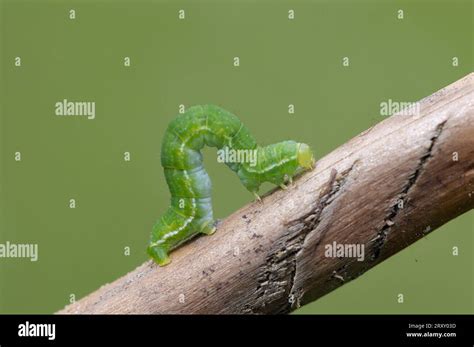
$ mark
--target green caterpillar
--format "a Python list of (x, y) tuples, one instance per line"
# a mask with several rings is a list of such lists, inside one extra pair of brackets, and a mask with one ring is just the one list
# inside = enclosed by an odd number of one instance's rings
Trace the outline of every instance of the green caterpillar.
[(286, 189), (285, 183), (292, 183), (292, 177), (302, 170), (312, 168), (314, 164), (314, 158), (310, 146), (292, 141), (285, 141), (263, 147), (259, 146), (248, 130), (236, 116), (216, 105), (198, 105), (190, 108), (184, 113), (176, 117), (169, 125), (163, 138), (161, 150), (161, 162), (171, 195), (171, 205), (166, 212), (154, 225), (147, 253), (161, 266), (168, 264), (170, 260), (168, 252), (199, 233), (212, 234), (216, 230), (211, 201), (211, 181), (203, 166), (201, 150), (204, 146), (217, 147), (221, 154), (232, 153), (227, 157), (234, 160), (225, 161), (226, 165), (237, 174), (242, 184), (260, 200), (257, 193), (261, 184), (267, 181)]

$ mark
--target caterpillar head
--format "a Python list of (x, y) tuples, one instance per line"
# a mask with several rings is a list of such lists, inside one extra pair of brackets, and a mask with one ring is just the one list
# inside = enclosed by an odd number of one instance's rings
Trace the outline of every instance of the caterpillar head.
[(298, 166), (299, 166), (304, 169), (311, 169), (313, 168), (315, 163), (315, 159), (313, 154), (310, 148), (307, 144), (303, 143), (298, 143), (297, 150), (297, 158)]
[(291, 183), (294, 176), (306, 170), (313, 168), (315, 161), (313, 154), (309, 146), (303, 143), (298, 143), (294, 141), (284, 141), (262, 147), (257, 147), (257, 158), (256, 165), (253, 166), (248, 163), (243, 163), (240, 167), (237, 173), (243, 185), (251, 192), (258, 192), (260, 185), (264, 182), (268, 182), (281, 186), (289, 182)]

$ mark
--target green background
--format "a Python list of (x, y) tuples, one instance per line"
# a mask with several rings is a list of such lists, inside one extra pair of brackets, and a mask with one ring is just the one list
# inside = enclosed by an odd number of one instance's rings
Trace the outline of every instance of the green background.
[[(380, 102), (389, 100), (416, 101), (472, 72), (472, 1), (119, 1), (1, 1), (0, 34), (1, 41), (0, 242), (38, 243), (40, 260), (0, 258), (0, 313), (50, 313), (68, 304), (71, 293), (79, 298), (135, 268), (147, 259), (145, 250), (152, 224), (168, 206), (169, 194), (159, 162), (160, 142), (166, 125), (177, 113), (179, 105), (216, 103), (238, 115), (261, 143), (267, 144), (290, 138), (310, 144), (319, 158), (380, 120)], [(352, 282), (297, 311), (301, 313), (473, 313), (473, 215), (472, 210), (449, 223)], [(253, 199), (230, 170), (215, 160), (215, 150), (206, 150), (205, 163), (213, 182), (215, 217), (222, 218)], [(65, 98), (72, 101), (96, 101), (96, 120), (55, 116), (54, 105)], [(186, 10), (186, 20), (178, 20), (178, 9)], [(69, 20), (69, 9), (76, 9), (76, 20)], [(288, 9), (295, 9), (295, 20), (288, 20)], [(14, 57), (21, 57), (22, 67), (14, 67)], [(22, 162), (13, 160), (16, 150), (22, 153)], [(399, 292), (406, 296), (403, 304), (396, 303)], [(397, 19), (397, 9), (404, 9), (404, 20)], [(288, 104), (294, 104), (297, 112), (288, 115)], [(122, 160), (125, 151), (131, 152), (131, 162)], [(131, 57), (131, 67), (124, 67), (123, 58)], [(351, 60), (348, 68), (341, 64), (345, 55)], [(240, 57), (240, 67), (233, 67), (233, 57)], [(70, 198), (76, 199), (77, 208), (69, 209)], [(452, 246), (459, 246), (459, 256), (452, 256)], [(459, 66), (452, 67), (452, 57), (459, 57)], [(130, 256), (124, 256), (124, 246), (131, 249)]]

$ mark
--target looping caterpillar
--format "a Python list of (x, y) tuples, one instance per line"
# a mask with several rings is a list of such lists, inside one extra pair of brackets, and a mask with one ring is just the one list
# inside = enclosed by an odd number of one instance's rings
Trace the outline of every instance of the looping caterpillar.
[(169, 125), (164, 135), (161, 150), (161, 162), (171, 195), (171, 205), (162, 217), (157, 220), (152, 231), (147, 253), (161, 266), (168, 264), (170, 260), (168, 252), (199, 233), (212, 234), (216, 230), (211, 201), (211, 181), (203, 166), (201, 150), (205, 145), (220, 149), (254, 151), (256, 158), (253, 162), (242, 161), (238, 162), (224, 162), (228, 167), (237, 174), (242, 184), (259, 199), (258, 192), (261, 183), (268, 182), (286, 188), (285, 183), (292, 183), (292, 177), (302, 170), (312, 168), (315, 162), (313, 154), (308, 144), (286, 141), (266, 146), (258, 146), (249, 131), (235, 115), (215, 105), (198, 105), (190, 108), (184, 113), (177, 116)]

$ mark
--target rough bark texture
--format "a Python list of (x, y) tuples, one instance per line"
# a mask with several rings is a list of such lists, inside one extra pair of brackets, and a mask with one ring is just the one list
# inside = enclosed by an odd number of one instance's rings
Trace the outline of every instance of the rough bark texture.
[[(287, 191), (277, 190), (264, 197), (263, 203), (251, 203), (234, 213), (222, 222), (214, 235), (196, 239), (172, 253), (172, 264), (162, 268), (148, 261), (130, 273), (64, 309), (62, 313), (286, 313), (327, 293), (355, 278), (382, 261), (474, 206), (474, 73), (420, 101), (420, 113), (414, 116), (395, 115), (359, 135), (318, 161), (316, 169), (301, 175)], [(325, 258), (324, 245), (334, 241), (341, 244), (365, 244), (365, 260), (361, 262), (353, 258)], [(458, 161), (453, 160), (454, 152), (458, 153)]]

